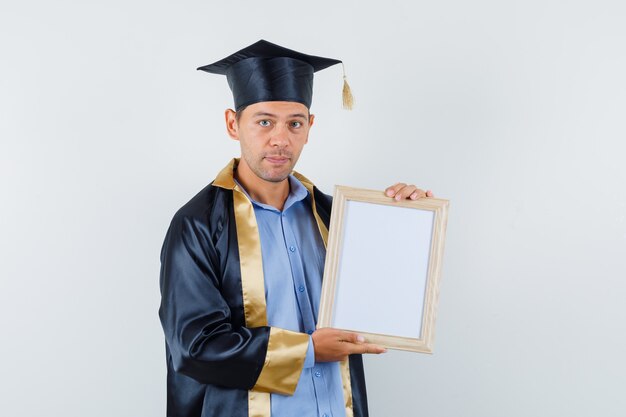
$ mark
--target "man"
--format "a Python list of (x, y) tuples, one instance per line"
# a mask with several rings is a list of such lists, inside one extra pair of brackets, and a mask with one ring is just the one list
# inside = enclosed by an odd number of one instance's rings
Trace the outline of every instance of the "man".
[[(315, 329), (332, 199), (319, 191), (309, 180), (293, 171), (315, 118), (310, 112), (313, 73), (341, 61), (305, 55), (262, 40), (224, 59), (199, 69), (226, 75), (235, 99), (235, 110), (225, 110), (227, 133), (241, 144), (241, 158), (233, 160), (210, 184), (177, 212), (172, 221), (163, 246), (161, 280), (162, 303), (159, 312), (165, 335), (168, 372), (167, 415), (171, 417), (285, 417), (359, 417), (368, 415), (361, 353), (384, 353), (384, 348), (364, 342), (360, 335), (335, 329)], [(397, 184), (385, 190), (389, 198), (415, 198), (432, 195), (411, 185)]]

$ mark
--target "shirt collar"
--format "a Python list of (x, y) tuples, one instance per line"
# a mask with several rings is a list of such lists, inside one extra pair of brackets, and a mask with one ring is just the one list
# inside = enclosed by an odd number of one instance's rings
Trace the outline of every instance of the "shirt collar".
[[(288, 178), (290, 190), (282, 210), (283, 212), (296, 203), (306, 198), (309, 194), (309, 192), (305, 186), (293, 175), (289, 175)], [(235, 178), (235, 182), (255, 206), (271, 211), (280, 212), (276, 207), (258, 202), (252, 198), (241, 184)]]

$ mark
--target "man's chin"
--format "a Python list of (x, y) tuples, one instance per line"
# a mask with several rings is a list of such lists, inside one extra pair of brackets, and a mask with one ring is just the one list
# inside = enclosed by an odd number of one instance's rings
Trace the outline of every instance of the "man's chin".
[(288, 178), (289, 174), (285, 174), (287, 175), (279, 175), (281, 176), (275, 175), (267, 175), (260, 177), (264, 180), (269, 182), (278, 183), (282, 182)]
[(292, 167), (286, 168), (285, 169), (275, 170), (268, 169), (264, 170), (256, 174), (261, 178), (266, 181), (276, 183), (282, 182), (288, 178), (292, 171)]

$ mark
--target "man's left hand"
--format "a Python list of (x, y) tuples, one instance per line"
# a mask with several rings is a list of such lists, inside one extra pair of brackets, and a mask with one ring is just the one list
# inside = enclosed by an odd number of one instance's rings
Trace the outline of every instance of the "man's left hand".
[(433, 191), (429, 190), (425, 191), (419, 188), (412, 184), (408, 185), (404, 183), (397, 183), (385, 189), (385, 195), (389, 197), (393, 198), (398, 201), (405, 199), (417, 200), (417, 199), (425, 197), (434, 197)]

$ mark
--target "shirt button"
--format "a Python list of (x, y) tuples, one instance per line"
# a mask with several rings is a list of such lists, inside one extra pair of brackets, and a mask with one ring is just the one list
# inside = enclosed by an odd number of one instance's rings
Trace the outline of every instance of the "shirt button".
[(320, 371), (316, 371), (314, 375), (318, 378), (322, 376), (320, 375), (322, 375)]
[(328, 414), (323, 414), (322, 417), (329, 417)]
[(305, 287), (303, 286), (299, 286), (298, 289), (299, 292), (303, 292), (305, 291)]
[(313, 334), (314, 331), (313, 330), (309, 330), (306, 332), (310, 335)]
[(291, 252), (294, 252), (296, 248), (294, 246), (290, 246), (289, 249)]

